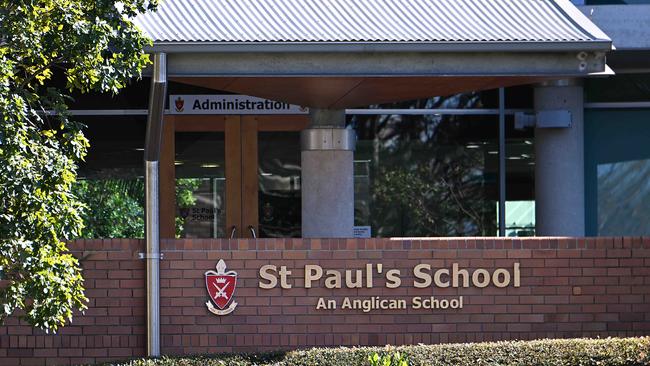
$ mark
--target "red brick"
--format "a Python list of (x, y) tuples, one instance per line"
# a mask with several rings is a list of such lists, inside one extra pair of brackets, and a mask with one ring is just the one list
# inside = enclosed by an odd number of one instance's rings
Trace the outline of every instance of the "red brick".
[(514, 249), (508, 251), (508, 258), (515, 258), (513, 259), (522, 258), (531, 258), (532, 256), (532, 251), (529, 249), (520, 249), (518, 250)]
[[(424, 240), (352, 239), (293, 239), (235, 240), (207, 239), (163, 240), (163, 250), (169, 250), (161, 264), (161, 324), (164, 353), (212, 352), (287, 348), (311, 345), (459, 342), (521, 338), (609, 335), (644, 334), (650, 329), (650, 269), (650, 240), (631, 238), (556, 239), (540, 238), (512, 239), (480, 238), (440, 239), (428, 238)], [(84, 241), (84, 247), (99, 251), (85, 260), (87, 293), (90, 298), (90, 308), (56, 336), (40, 334), (10, 318), (0, 330), (0, 357), (10, 358), (9, 350), (16, 355), (36, 355), (27, 363), (47, 359), (65, 364), (85, 360), (89, 363), (127, 358), (145, 354), (145, 263), (134, 256), (145, 247), (142, 240)], [(407, 287), (413, 281), (411, 267), (424, 261), (434, 268), (450, 267), (453, 262), (468, 268), (512, 267), (513, 262), (521, 263), (521, 288), (439, 288), (415, 289)], [(335, 313), (314, 309), (318, 296), (330, 298), (379, 296), (394, 297), (428, 296), (432, 294), (440, 299), (463, 295), (466, 303), (462, 310), (411, 311), (383, 313), (346, 310)], [(403, 288), (386, 289), (382, 275), (375, 276), (375, 288), (330, 290), (317, 287), (309, 291), (301, 288), (304, 264), (317, 263), (325, 269), (363, 269), (368, 262), (384, 263), (384, 270), (398, 268), (402, 270)], [(239, 305), (233, 314), (221, 317), (210, 314), (204, 305), (208, 298), (204, 285), (204, 271), (213, 268), (218, 258), (227, 258), (228, 267), (240, 273), (235, 298)], [(270, 262), (291, 266), (295, 289), (259, 290), (257, 267)], [(58, 355), (57, 350), (85, 350), (80, 354)]]
[(631, 250), (629, 249), (608, 249), (607, 252), (607, 257), (610, 258), (627, 258), (631, 257)]

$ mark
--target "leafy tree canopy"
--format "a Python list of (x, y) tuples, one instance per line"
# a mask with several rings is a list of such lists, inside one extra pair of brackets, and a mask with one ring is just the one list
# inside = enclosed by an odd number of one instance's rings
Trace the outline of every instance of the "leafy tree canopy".
[[(100, 177), (99, 179), (80, 179), (72, 186), (72, 192), (86, 207), (82, 214), (84, 226), (79, 237), (90, 239), (97, 238), (144, 238), (145, 234), (144, 208), (145, 200), (145, 184), (143, 179), (113, 179)], [(176, 201), (179, 207), (193, 206), (196, 202), (194, 192), (199, 188), (200, 180), (192, 178), (176, 179)], [(185, 228), (185, 218), (177, 216), (175, 220), (176, 236), (180, 238)]]
[(149, 61), (141, 49), (150, 42), (130, 21), (135, 15), (155, 9), (158, 0), (0, 0), (0, 150), (0, 269), (2, 276), (0, 283), (0, 318), (16, 313), (36, 327), (54, 331), (72, 316), (73, 310), (86, 308), (81, 273), (77, 260), (69, 254), (63, 241), (77, 236), (83, 226), (80, 214), (83, 207), (71, 193), (71, 186), (76, 178), (77, 163), (85, 156), (88, 145), (79, 125), (68, 118), (64, 96), (61, 91), (46, 85), (55, 72), (66, 76), (68, 90), (111, 92), (116, 93), (134, 77), (139, 77), (142, 69)]

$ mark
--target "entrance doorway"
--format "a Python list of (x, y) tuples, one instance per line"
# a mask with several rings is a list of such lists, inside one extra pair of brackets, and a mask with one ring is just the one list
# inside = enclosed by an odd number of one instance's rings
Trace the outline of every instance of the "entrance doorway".
[(173, 154), (169, 150), (165, 163), (168, 176), (165, 181), (173, 184), (173, 190), (164, 190), (161, 182), (161, 195), (166, 195), (175, 205), (161, 203), (161, 222), (167, 222), (166, 234), (161, 230), (162, 237), (205, 238), (301, 237), (300, 131), (309, 124), (307, 116), (285, 115), (261, 116), (243, 115), (221, 116), (166, 116), (165, 142), (173, 146)]

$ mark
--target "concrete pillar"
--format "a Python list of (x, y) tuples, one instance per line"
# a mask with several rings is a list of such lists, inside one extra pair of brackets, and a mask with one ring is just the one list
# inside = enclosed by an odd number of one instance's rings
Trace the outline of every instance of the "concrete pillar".
[(302, 236), (306, 238), (348, 238), (353, 236), (354, 216), (354, 193), (353, 154), (356, 138), (353, 130), (345, 129), (345, 110), (312, 109), (310, 113), (311, 123), (308, 129), (303, 130), (301, 134), (301, 184), (302, 206)]
[[(535, 134), (535, 160), (536, 236), (585, 236), (584, 140), (583, 99), (583, 88), (579, 79), (570, 79), (550, 82), (536, 86), (534, 94), (534, 102), (537, 115)], [(566, 119), (570, 114), (570, 125), (559, 127)]]

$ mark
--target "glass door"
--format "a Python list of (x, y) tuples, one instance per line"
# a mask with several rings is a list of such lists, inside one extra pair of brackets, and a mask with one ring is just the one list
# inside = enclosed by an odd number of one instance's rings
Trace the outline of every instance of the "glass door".
[(301, 237), (301, 179), (300, 152), (300, 131), (258, 131), (258, 204), (259, 210), (258, 215), (259, 237)]
[(304, 116), (283, 116), (244, 116), (242, 120), (242, 167), (243, 191), (242, 202), (242, 219), (245, 230), (243, 237), (251, 237), (268, 238), (301, 237), (301, 204), (300, 131), (308, 126), (308, 118)]
[(233, 189), (228, 186), (233, 182), (239, 184), (236, 176), (239, 170), (238, 155), (231, 152), (239, 150), (239, 118), (216, 116), (200, 115), (198, 116), (175, 116), (168, 118), (166, 127), (174, 132), (165, 142), (173, 146), (173, 169), (168, 173), (171, 177), (166, 182), (173, 182), (173, 200), (175, 204), (173, 215), (174, 237), (183, 238), (222, 238), (229, 237), (228, 227), (233, 225), (230, 221), (232, 217), (231, 210), (235, 209), (227, 194)]
[(177, 235), (184, 238), (225, 238), (225, 218), (226, 214), (225, 189), (226, 178), (225, 171), (225, 132), (177, 132), (175, 138), (176, 152), (175, 156), (176, 198), (177, 213), (175, 222)]
[(301, 233), (300, 154), (300, 130), (306, 127), (308, 121), (305, 116), (175, 116), (173, 120), (173, 138), (166, 142), (173, 144), (173, 175), (175, 210), (173, 214), (174, 238), (208, 238), (299, 237)]

